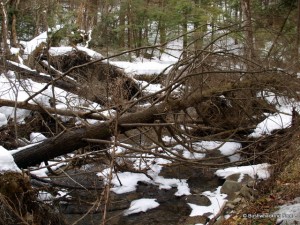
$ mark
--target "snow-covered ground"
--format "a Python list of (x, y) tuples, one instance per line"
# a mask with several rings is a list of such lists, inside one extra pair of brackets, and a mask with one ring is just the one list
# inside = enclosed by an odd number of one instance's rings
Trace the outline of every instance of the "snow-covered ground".
[(271, 132), (277, 129), (282, 129), (286, 128), (290, 126), (292, 121), (292, 112), (293, 108), (298, 112), (300, 112), (300, 103), (294, 100), (290, 99), (288, 100), (282, 97), (278, 96), (273, 93), (269, 92), (265, 92), (262, 94), (260, 94), (257, 96), (265, 99), (270, 103), (275, 105), (278, 111), (278, 113), (270, 114), (266, 114), (266, 119), (259, 123), (254, 131), (250, 136), (255, 137), (259, 137), (263, 135), (267, 135), (273, 133)]
[(269, 178), (270, 177), (270, 173), (268, 170), (270, 166), (269, 164), (265, 163), (263, 164), (251, 165), (247, 166), (229, 167), (230, 168), (220, 169), (218, 170), (214, 173), (218, 176), (224, 178), (224, 179), (233, 174), (240, 174), (240, 176), (239, 181), (241, 181), (243, 179), (244, 175), (248, 175), (253, 178), (256, 179), (262, 179), (264, 180)]
[(138, 58), (134, 59), (133, 62), (117, 61), (111, 61), (111, 65), (112, 64), (124, 69), (125, 72), (129, 74), (133, 74), (137, 75), (142, 74), (142, 75), (147, 74), (145, 75), (159, 74), (163, 72), (167, 73), (174, 63), (175, 64), (178, 60), (179, 58), (181, 53), (180, 48), (181, 50), (181, 45), (180, 41), (177, 40), (170, 43), (168, 45), (165, 52), (159, 58), (157, 57), (153, 57), (152, 59)]

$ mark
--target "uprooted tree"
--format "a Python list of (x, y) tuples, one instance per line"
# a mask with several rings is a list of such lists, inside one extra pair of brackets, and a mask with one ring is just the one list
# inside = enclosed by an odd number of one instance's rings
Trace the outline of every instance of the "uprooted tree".
[[(109, 63), (107, 58), (93, 59), (84, 52), (76, 49), (62, 56), (53, 56), (44, 48), (37, 49), (29, 58), (27, 66), (10, 61), (1, 61), (4, 71), (15, 71), (18, 85), (27, 87), (26, 79), (31, 79), (44, 85), (38, 92), (28, 92), (29, 97), (23, 101), (13, 101), (0, 98), (0, 105), (25, 109), (35, 112), (27, 118), (27, 124), (34, 124), (39, 127), (43, 126), (48, 138), (42, 142), (28, 147), (13, 154), (16, 164), (21, 168), (25, 169), (66, 154), (76, 152), (75, 160), (88, 155), (104, 159), (108, 167), (120, 170), (142, 172), (132, 168), (126, 159), (130, 157), (157, 157), (169, 159), (175, 165), (183, 165), (191, 167), (219, 167), (231, 164), (241, 164), (254, 161), (273, 160), (269, 156), (277, 152), (279, 145), (267, 145), (279, 134), (259, 138), (249, 137), (258, 123), (265, 119), (267, 113), (278, 113), (277, 102), (268, 102), (269, 95), (285, 97), (288, 102), (298, 99), (299, 87), (299, 80), (293, 72), (266, 66), (266, 61), (253, 60), (230, 51), (219, 50), (213, 51), (211, 46), (218, 41), (218, 38), (202, 49), (182, 58), (167, 72), (148, 78), (149, 84), (160, 81), (163, 88), (159, 91), (152, 93), (147, 92), (145, 87), (139, 86), (134, 79), (126, 75), (123, 71)], [(180, 145), (191, 153), (211, 153), (194, 149), (193, 145), (194, 141), (210, 141), (211, 139), (223, 142), (236, 141), (243, 143), (243, 147), (239, 152), (244, 156), (237, 162), (219, 161), (227, 156), (214, 155), (200, 159), (193, 159), (184, 157), (181, 150), (173, 151), (174, 146)], [(79, 107), (70, 106), (62, 109), (58, 107), (59, 101), (54, 94), (49, 99), (49, 105), (45, 105), (35, 99), (45, 91), (56, 86), (85, 100), (85, 106)], [(14, 136), (15, 148), (20, 146), (22, 136), (35, 129), (29, 125), (11, 123), (9, 128), (2, 130)], [(101, 105), (101, 109), (92, 109), (87, 106), (95, 102)], [(119, 146), (125, 148), (125, 152), (117, 153), (114, 149)], [(293, 125), (297, 124), (297, 113), (293, 114)], [(173, 137), (173, 142), (166, 141), (163, 136)], [(99, 121), (90, 124), (88, 118)], [(68, 116), (68, 121), (62, 120), (64, 116)], [(72, 164), (72, 159), (65, 162)], [(74, 122), (76, 118), (80, 124)]]
[[(140, 133), (160, 147), (168, 151), (168, 145), (162, 141), (162, 137), (167, 134), (173, 136), (178, 143), (193, 151), (190, 144), (196, 140), (234, 140), (239, 141), (245, 139), (251, 141), (247, 137), (253, 130), (257, 124), (265, 118), (264, 113), (276, 113), (275, 104), (268, 103), (266, 99), (270, 93), (292, 99), (297, 98), (298, 84), (298, 79), (295, 75), (282, 70), (266, 67), (256, 62), (250, 62), (242, 57), (230, 53), (202, 51), (178, 62), (166, 76), (162, 74), (157, 76), (164, 76), (164, 88), (156, 93), (148, 94), (139, 89), (132, 79), (128, 77), (115, 66), (103, 63), (104, 59), (100, 59), (92, 61), (83, 52), (74, 50), (63, 61), (65, 65), (57, 64), (60, 60), (51, 59), (56, 67), (49, 66), (48, 74), (55, 71), (51, 78), (9, 62), (5, 63), (6, 68), (17, 71), (21, 79), (29, 78), (43, 82), (49, 81), (41, 91), (52, 85), (56, 86), (79, 95), (89, 100), (101, 99), (100, 103), (106, 107), (99, 112), (95, 110), (63, 110), (29, 103), (28, 99), (22, 102), (0, 100), (1, 105), (21, 108), (44, 113), (53, 118), (52, 114), (79, 117), (83, 119), (95, 119), (102, 122), (94, 125), (85, 124), (79, 127), (66, 127), (62, 126), (59, 133), (40, 144), (32, 146), (14, 154), (16, 163), (23, 168), (63, 155), (88, 146), (94, 142), (109, 145), (122, 145), (122, 138), (116, 142), (109, 140), (113, 137), (133, 131)], [(191, 161), (178, 156), (172, 159), (184, 164)], [(157, 155), (141, 145), (140, 152)], [(115, 111), (109, 116), (105, 116), (100, 112), (111, 109)], [(199, 160), (194, 160), (194, 165), (205, 166), (206, 162)], [(149, 107), (140, 106), (145, 102), (149, 102)], [(32, 97), (40, 93), (34, 93), (29, 99), (35, 99)], [(58, 67), (64, 67), (60, 72)], [(230, 65), (235, 61), (235, 66)], [(43, 68), (47, 71), (47, 65)], [(242, 69), (236, 69), (239, 65)], [(70, 62), (66, 63), (67, 58)]]
[[(10, 61), (6, 61), (3, 65), (4, 69), (16, 71), (20, 82), (29, 78), (46, 84), (39, 92), (31, 93), (29, 98), (21, 102), (0, 99), (1, 105), (26, 109), (39, 112), (54, 120), (60, 128), (57, 133), (51, 130), (52, 136), (40, 144), (32, 146), (14, 154), (15, 161), (20, 167), (25, 168), (37, 164), (91, 145), (93, 142), (102, 143), (101, 147), (112, 145), (122, 145), (123, 140), (111, 141), (111, 138), (123, 134), (126, 140), (135, 138), (126, 137), (132, 132), (142, 135), (156, 146), (168, 151), (168, 144), (161, 139), (165, 135), (171, 135), (179, 143), (193, 152), (191, 143), (196, 140), (247, 140), (251, 142), (248, 137), (258, 123), (265, 118), (264, 113), (276, 113), (275, 103), (269, 103), (266, 99), (269, 93), (291, 99), (297, 99), (298, 79), (296, 75), (290, 72), (275, 68), (269, 68), (256, 60), (250, 61), (242, 56), (228, 52), (207, 50), (216, 40), (202, 50), (194, 53), (175, 64), (167, 75), (163, 74), (152, 77), (152, 82), (163, 76), (162, 83), (165, 88), (155, 93), (147, 93), (117, 67), (105, 62), (105, 58), (93, 60), (86, 53), (76, 49), (62, 56), (51, 56), (45, 53), (45, 48), (39, 47), (29, 58), (28, 63), (35, 66), (37, 70), (32, 70)], [(57, 109), (54, 95), (50, 100), (50, 106), (45, 106), (38, 103), (28, 103), (52, 85), (77, 95), (89, 101), (100, 103), (104, 108), (100, 110), (77, 109)], [(78, 127), (70, 126), (63, 126), (57, 115), (99, 120), (98, 124), (92, 125), (85, 123)], [(213, 164), (200, 160), (188, 160), (178, 154), (172, 159), (181, 163), (192, 162), (196, 165), (203, 166)], [(134, 141), (141, 153), (158, 154), (153, 152), (146, 147)], [(114, 110), (109, 116), (105, 116), (102, 112), (108, 110)], [(146, 108), (143, 103), (149, 103)]]

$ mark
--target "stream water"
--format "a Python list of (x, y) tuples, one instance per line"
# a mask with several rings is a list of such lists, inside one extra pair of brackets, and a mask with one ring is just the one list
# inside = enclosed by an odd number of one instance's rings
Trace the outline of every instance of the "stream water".
[[(187, 202), (201, 205), (210, 205), (209, 201), (205, 196), (201, 195), (202, 192), (210, 190), (212, 191), (222, 184), (222, 180), (215, 176), (212, 171), (205, 171), (187, 167), (180, 168), (163, 169), (159, 175), (169, 178), (187, 179), (188, 184), (192, 195), (188, 196), (176, 196), (177, 187), (168, 190), (162, 189), (155, 185), (144, 182), (139, 182), (135, 191), (124, 194), (116, 194), (112, 191), (107, 216), (109, 219), (106, 224), (111, 225), (116, 225), (120, 224), (125, 225), (129, 224), (142, 225), (164, 225), (189, 224), (185, 222), (191, 213), (191, 209)], [(68, 224), (86, 225), (101, 224), (102, 218), (101, 207), (95, 207), (91, 210), (93, 203), (97, 202), (101, 196), (102, 191), (78, 190), (70, 193), (75, 201), (61, 205), (61, 210)], [(124, 210), (128, 209), (132, 200), (144, 198), (158, 199), (159, 207), (143, 212), (124, 216)], [(100, 185), (101, 183), (95, 175), (91, 174), (77, 177), (77, 181), (83, 183), (88, 186), (87, 181), (90, 184)], [(90, 213), (85, 215), (90, 209)]]

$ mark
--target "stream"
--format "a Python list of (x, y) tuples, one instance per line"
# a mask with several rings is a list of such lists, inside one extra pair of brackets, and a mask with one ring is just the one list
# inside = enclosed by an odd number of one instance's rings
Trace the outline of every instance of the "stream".
[[(211, 204), (208, 198), (200, 193), (210, 190), (213, 191), (225, 181), (214, 175), (214, 171), (204, 170), (180, 166), (176, 168), (164, 167), (159, 175), (165, 178), (169, 178), (186, 179), (192, 195), (175, 196), (177, 188), (175, 187), (168, 190), (164, 189), (160, 189), (157, 185), (141, 181), (137, 182), (136, 190), (132, 192), (121, 194), (110, 193), (110, 202), (107, 215), (108, 220), (106, 224), (112, 225), (123, 224), (150, 225), (159, 224), (164, 225), (187, 224), (200, 222), (204, 222), (206, 218), (193, 217), (189, 217), (192, 210), (188, 203), (199, 205), (207, 206)], [(97, 205), (97, 201), (101, 196), (102, 190), (97, 191), (93, 190), (74, 190), (68, 194), (72, 197), (72, 201), (60, 204), (60, 208), (68, 224), (88, 225), (97, 224), (101, 224), (102, 218), (101, 208)], [(131, 201), (141, 198), (148, 198), (155, 199), (160, 205), (156, 208), (147, 211), (124, 216), (124, 210), (129, 209)], [(74, 178), (76, 182), (80, 183), (88, 187), (101, 187), (103, 184), (96, 175), (92, 173), (74, 176), (77, 172), (79, 174), (85, 171), (77, 170), (67, 172)], [(63, 184), (71, 181), (67, 179), (54, 178), (55, 182), (59, 182)], [(91, 169), (97, 171), (97, 166)], [(95, 201), (97, 206), (93, 207)], [(91, 212), (86, 214), (89, 210)]]

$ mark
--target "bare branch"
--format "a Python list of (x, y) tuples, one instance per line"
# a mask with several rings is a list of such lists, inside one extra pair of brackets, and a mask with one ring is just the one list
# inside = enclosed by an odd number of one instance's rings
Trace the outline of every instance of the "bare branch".
[(56, 109), (49, 107), (44, 106), (35, 104), (31, 104), (27, 102), (18, 102), (9, 100), (1, 99), (0, 100), (0, 106), (16, 107), (21, 109), (25, 109), (33, 111), (45, 112), (45, 111), (52, 114), (56, 113), (59, 115), (64, 116), (77, 117), (85, 119), (105, 120), (108, 120), (108, 118), (101, 114), (90, 111), (79, 111), (68, 109)]

